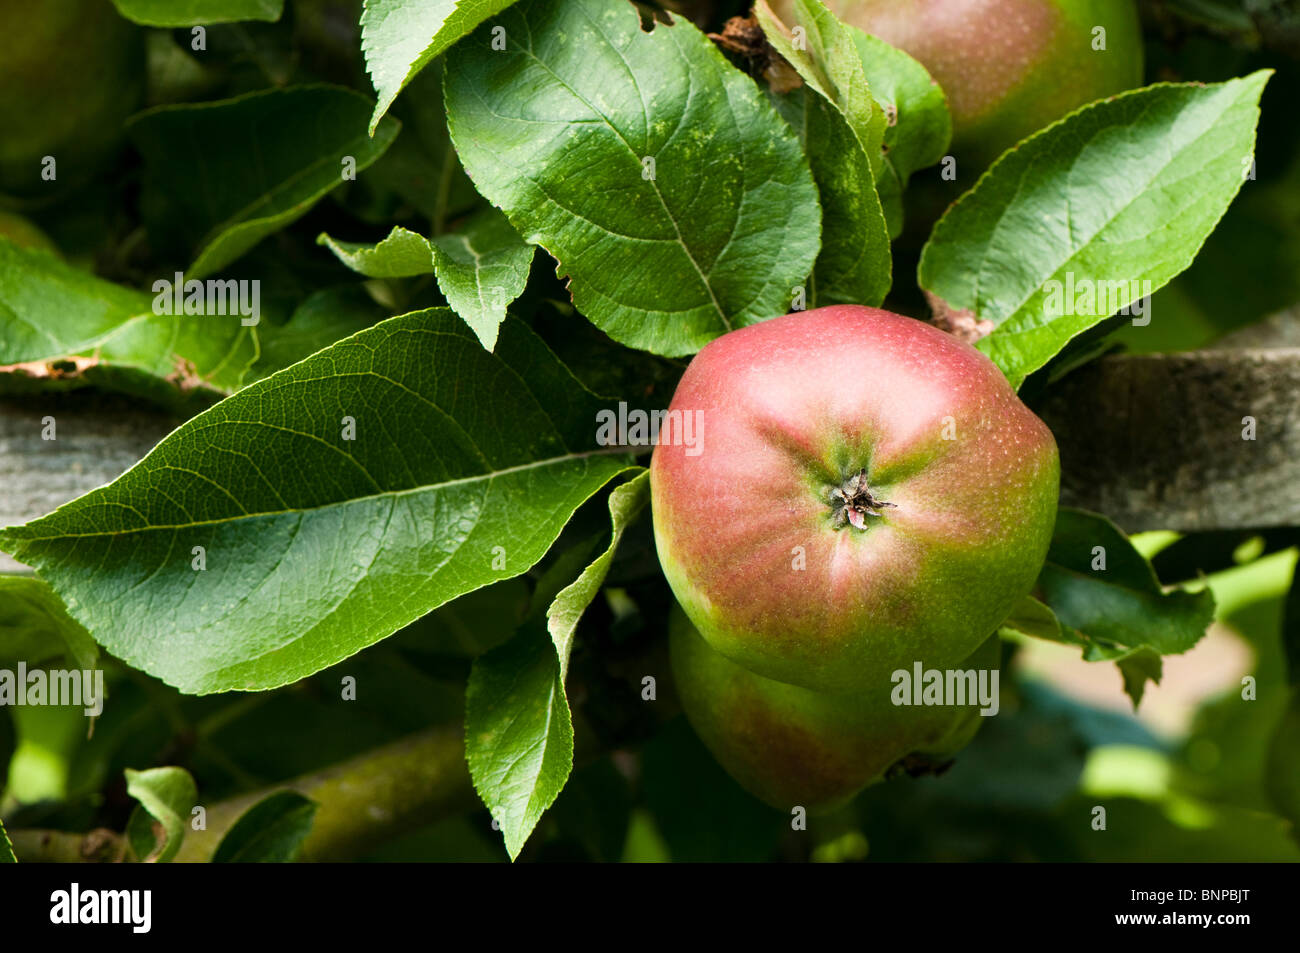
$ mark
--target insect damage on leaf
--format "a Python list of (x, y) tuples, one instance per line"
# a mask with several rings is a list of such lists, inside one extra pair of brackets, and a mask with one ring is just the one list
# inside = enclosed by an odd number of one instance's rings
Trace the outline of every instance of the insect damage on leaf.
[(188, 393), (206, 385), (206, 383), (199, 375), (195, 364), (191, 361), (178, 354), (173, 354), (174, 370), (164, 379), (169, 383), (175, 386), (183, 393)]
[(55, 380), (73, 378), (81, 375), (85, 370), (98, 364), (100, 360), (96, 357), (71, 356), (62, 358), (17, 363), (0, 366), (0, 374), (16, 373), (33, 378)]
[(931, 309), (930, 323), (972, 345), (992, 332), (996, 326), (991, 320), (978, 318), (974, 311), (968, 309), (954, 308), (938, 295), (926, 290), (925, 295)]

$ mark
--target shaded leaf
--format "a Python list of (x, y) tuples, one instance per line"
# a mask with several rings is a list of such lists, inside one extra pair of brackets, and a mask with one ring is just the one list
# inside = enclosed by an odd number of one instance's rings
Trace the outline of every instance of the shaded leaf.
[(783, 831), (789, 831), (789, 816), (771, 808), (749, 795), (721, 768), (683, 717), (677, 717), (659, 731), (644, 747), (642, 786), (645, 798), (675, 862), (756, 862), (770, 860)]
[(324, 348), (371, 326), (390, 315), (360, 285), (348, 285), (323, 289), (312, 294), (298, 306), (287, 323), (279, 327), (265, 323), (259, 327), (260, 355), (252, 373), (259, 379), (299, 361)]
[(310, 832), (318, 804), (300, 794), (288, 790), (272, 793), (253, 806), (240, 817), (223, 837), (212, 858), (212, 863), (289, 863), (296, 860), (303, 842)]
[(804, 29), (800, 44), (796, 46), (787, 27), (778, 19), (764, 0), (759, 0), (755, 7), (757, 18), (768, 40), (783, 57), (792, 64), (807, 84), (836, 106), (869, 158), (874, 177), (883, 163), (882, 147), (886, 126), (886, 115), (873, 98), (862, 60), (856, 52), (856, 34), (861, 32), (840, 21), (818, 0), (795, 0), (793, 7), (798, 25)]
[(121, 16), (141, 25), (159, 27), (183, 27), (254, 20), (259, 21), (277, 21), (282, 14), (285, 0), (112, 0)]
[(1114, 524), (1100, 515), (1064, 508), (1058, 511), (1055, 532), (1038, 582), (1045, 600), (1062, 624), (1062, 641), (1085, 645), (1083, 656), (1087, 661), (1118, 661), (1128, 693), (1137, 705), (1146, 679), (1159, 680), (1161, 655), (1184, 653), (1201, 639), (1214, 616), (1214, 597), (1207, 588), (1194, 593), (1181, 589), (1165, 592), (1149, 564)]
[(914, 172), (938, 163), (945, 155), (951, 142), (952, 123), (945, 93), (922, 65), (905, 52), (860, 30), (853, 29), (852, 33), (873, 98), (893, 117), (884, 130), (884, 165), (876, 175), (877, 189), (892, 239), (901, 233), (903, 222), (902, 194)]
[(806, 84), (784, 95), (772, 95), (778, 110), (799, 136), (809, 160), (823, 208), (822, 248), (815, 263), (810, 306), (838, 303), (880, 305), (891, 285), (891, 258), (888, 232), (874, 181), (881, 168), (885, 119), (883, 111), (874, 103), (849, 29), (815, 0), (801, 0), (796, 6), (808, 45), (807, 52), (796, 48), (786, 28), (763, 2), (756, 7), (757, 18), (774, 48), (793, 64)]
[(505, 319), (507, 306), (524, 292), (535, 248), (523, 241), (503, 215), (495, 209), (486, 209), (469, 219), (459, 231), (438, 236), (431, 240), (438, 284), (452, 309), (464, 319), (489, 351), (494, 348), (500, 325)]
[(1266, 768), (1265, 782), (1269, 796), (1277, 811), (1291, 822), (1293, 838), (1300, 844), (1300, 690), (1293, 690), (1290, 704), (1277, 726), (1270, 746)]
[(201, 278), (227, 267), (267, 236), (299, 219), (322, 197), (345, 181), (345, 174), (353, 168), (359, 174), (385, 151), (399, 132), (396, 120), (385, 120), (372, 138), (366, 134), (369, 100), (352, 90), (322, 84), (255, 92), (221, 102), (160, 106), (134, 117), (128, 131), (145, 160), (145, 209), (160, 235), (173, 235), (194, 253), (185, 278)]
[(890, 288), (892, 266), (888, 233), (866, 153), (834, 106), (805, 85), (776, 100), (777, 109), (804, 142), (823, 206), (823, 243), (812, 275), (808, 305), (812, 307), (838, 303), (879, 306)]
[(85, 629), (68, 615), (62, 603), (45, 582), (33, 576), (17, 575), (0, 575), (0, 665), (11, 668), (20, 660), (33, 667), (54, 658), (65, 657), (82, 670), (95, 669), (99, 659), (99, 649)]

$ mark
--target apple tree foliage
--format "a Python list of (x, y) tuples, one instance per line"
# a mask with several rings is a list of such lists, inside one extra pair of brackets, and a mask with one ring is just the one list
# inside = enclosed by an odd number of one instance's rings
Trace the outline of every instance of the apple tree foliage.
[[(1045, 304), (1055, 281), (1134, 282), (1114, 310), (1175, 282), (1193, 263), (1252, 175), (1266, 68), (1213, 80), (1161, 82), (1083, 107), (1006, 152), (928, 231), (914, 279), (895, 245), (913, 223), (906, 200), (917, 183), (943, 189), (952, 126), (942, 91), (913, 58), (838, 20), (816, 0), (799, 0), (790, 24), (759, 3), (746, 52), (667, 10), (615, 0), (376, 0), (329, 5), (350, 14), (354, 46), (341, 49), (315, 5), (274, 0), (113, 0), (119, 15), (150, 32), (149, 96), (127, 125), (118, 160), (69, 207), (22, 196), (4, 205), (46, 227), (62, 255), (0, 239), (0, 392), (33, 398), (90, 386), (177, 414), (177, 428), (123, 476), (38, 519), (0, 531), (0, 547), (38, 575), (0, 577), (0, 661), (107, 656), (150, 686), (114, 677), (112, 708), (144, 713), (154, 695), (199, 727), (187, 768), (229, 792), (316, 766), (310, 758), (270, 766), (226, 728), (310, 739), (319, 758), (342, 759), (432, 722), (463, 719), (468, 772), (512, 859), (543, 820), (605, 859), (640, 841), (646, 856), (762, 858), (779, 821), (738, 792), (679, 725), (645, 727), (631, 709), (660, 706), (647, 659), (664, 640), (667, 591), (647, 543), (645, 447), (601, 445), (594, 422), (602, 407), (664, 408), (687, 358), (725, 332), (818, 304), (929, 301), (939, 316), (983, 329), (976, 345), (1017, 385), (1058, 368), (1071, 346), (1112, 331), (1111, 314), (1059, 314)], [(1191, 576), (1164, 577), (1105, 516), (1064, 509), (1036, 591), (1001, 626), (1004, 634), (1072, 645), (1087, 661), (1115, 663), (1135, 706), (1170, 656), (1194, 647), (1216, 614), (1211, 589)], [(192, 773), (170, 765), (125, 774), (136, 809), (123, 836), (137, 859), (170, 860), (181, 846), (196, 793)], [(976, 743), (968, 762), (991, 773), (1044, 723), (1085, 741), (1137, 731), (1028, 686), (1009, 728)], [(215, 860), (293, 859), (313, 825), (314, 801), (282, 793), (253, 806), (222, 840)], [(260, 280), (261, 320), (157, 312), (154, 280)], [(83, 793), (164, 748), (146, 733), (127, 739), (112, 709), (59, 788)], [(316, 697), (356, 671), (385, 684), (392, 710), (341, 719)], [(1268, 780), (1280, 816), (1300, 815), (1294, 759), (1278, 753), (1297, 734), (1294, 702), (1275, 743)], [(1080, 765), (1049, 761), (1061, 773), (1025, 789), (1039, 810), (1070, 798)], [(631, 737), (643, 748), (640, 807), (606, 753)], [(1288, 610), (1292, 684), (1300, 671), (1295, 594)], [(734, 826), (691, 830), (696, 809)], [(695, 792), (670, 774), (698, 768)], [(871, 791), (876, 810), (908, 810)], [(0, 862), (13, 856), (0, 827)]]

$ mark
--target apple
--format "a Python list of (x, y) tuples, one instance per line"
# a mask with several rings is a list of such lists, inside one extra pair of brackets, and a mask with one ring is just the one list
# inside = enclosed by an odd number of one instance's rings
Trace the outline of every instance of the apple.
[[(953, 118), (953, 149), (960, 167), (964, 157), (981, 169), (1013, 144), (1085, 104), (1141, 85), (1143, 73), (1143, 46), (1135, 0), (825, 0), (826, 6), (845, 22), (902, 49), (922, 63), (946, 92)], [(772, 7), (786, 23), (796, 22), (793, 0), (776, 0)], [(1103, 28), (1106, 47), (1100, 47)]]
[(661, 433), (650, 467), (654, 535), (661, 564), (678, 601), (710, 648), (758, 676), (818, 691), (845, 693), (878, 684), (882, 674), (917, 662), (943, 669), (961, 662), (985, 640), (1033, 585), (1045, 557), (1054, 524), (1059, 484), (1059, 459), (1052, 433), (1019, 399), (997, 367), (970, 345), (921, 321), (868, 307), (833, 306), (772, 319), (725, 334), (697, 353), (677, 385), (667, 420), (694, 413), (697, 437), (689, 447), (669, 428)]
[[(893, 684), (888, 676), (845, 696), (818, 692), (758, 676), (710, 648), (680, 609), (674, 606), (669, 622), (671, 663), (681, 705), (697, 734), (731, 776), (755, 796), (780, 810), (800, 806), (815, 814), (840, 807), (865, 787), (885, 777), (893, 766), (905, 764), (911, 773), (941, 767), (972, 738), (982, 720), (977, 707), (904, 707), (891, 703)], [(993, 635), (959, 666), (963, 670), (997, 671), (999, 661), (999, 639)]]
[[(899, 673), (997, 668), (996, 628), (1034, 584), (1053, 533), (1059, 485), (1059, 454), (1049, 429), (1023, 405), (999, 370), (974, 347), (924, 322), (872, 308), (842, 305), (784, 316), (731, 332), (708, 344), (690, 363), (676, 388), (650, 467), (654, 535), (661, 565), (680, 606), (669, 625), (672, 668), (684, 710), (705, 744), (741, 785), (772, 805), (822, 810), (841, 804), (900, 763), (910, 767), (944, 760), (968, 741), (981, 720), (972, 707), (900, 705), (893, 693)], [(680, 424), (689, 415), (695, 424), (689, 442)]]
[[(122, 18), (108, 0), (63, 0), (38, 4), (25, 0), (0, 0), (0, 157), (0, 192), (23, 197), (54, 194), (65, 184), (76, 184), (93, 176), (122, 139), (125, 121), (140, 105), (144, 91), (146, 64), (144, 30)], [(42, 179), (42, 161), (47, 154), (56, 159), (56, 180)]]

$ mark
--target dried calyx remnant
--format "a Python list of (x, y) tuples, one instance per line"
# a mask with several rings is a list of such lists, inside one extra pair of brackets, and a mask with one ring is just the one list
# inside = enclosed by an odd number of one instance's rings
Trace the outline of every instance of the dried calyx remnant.
[(859, 530), (865, 530), (867, 526), (867, 516), (878, 517), (881, 509), (896, 505), (878, 499), (870, 492), (866, 469), (864, 468), (850, 476), (839, 486), (830, 488), (828, 494), (832, 510), (833, 525), (837, 530), (849, 525)]

